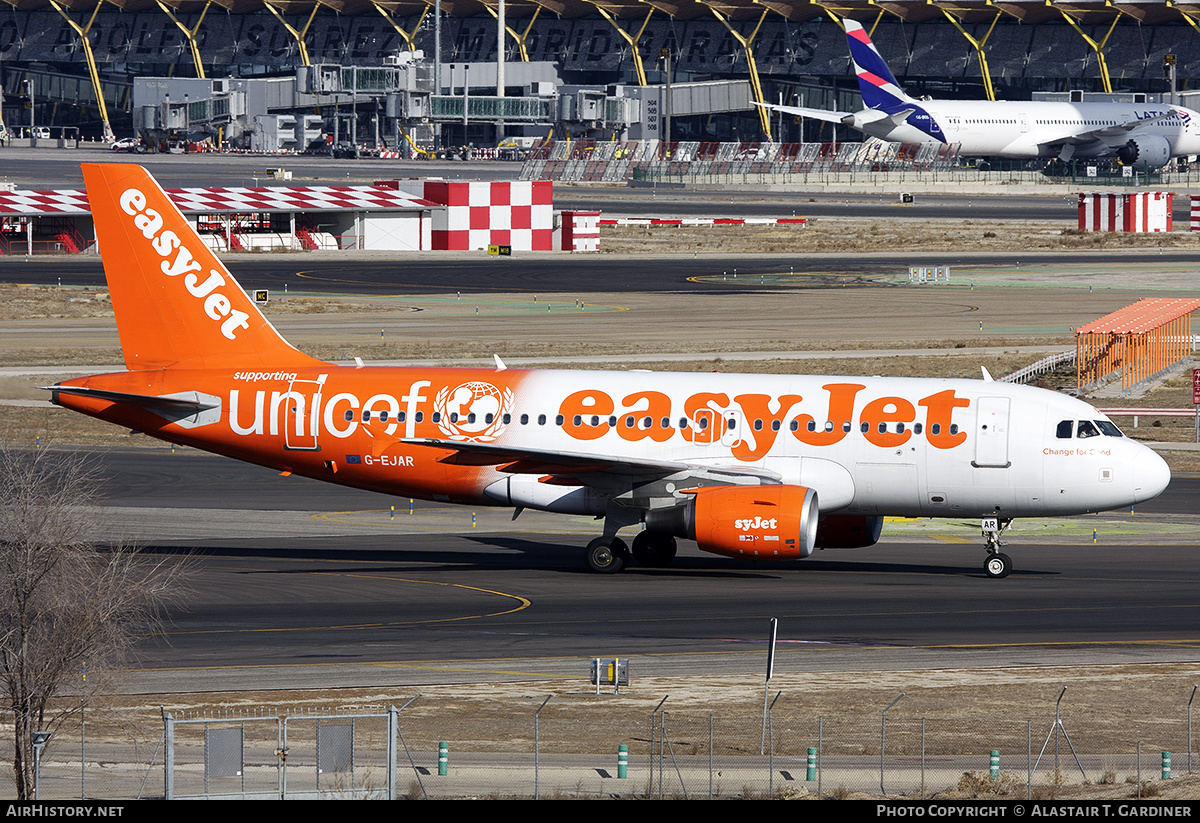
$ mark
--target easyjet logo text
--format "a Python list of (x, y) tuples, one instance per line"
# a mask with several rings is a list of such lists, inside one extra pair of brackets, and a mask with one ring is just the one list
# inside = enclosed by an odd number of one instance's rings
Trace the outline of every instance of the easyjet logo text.
[(773, 530), (777, 528), (777, 519), (773, 518), (768, 519), (760, 517), (756, 517), (752, 519), (740, 519), (734, 521), (734, 527), (742, 531), (761, 530)]
[(129, 188), (121, 194), (119, 200), (122, 210), (133, 218), (133, 225), (148, 241), (153, 251), (163, 258), (160, 268), (165, 275), (174, 278), (183, 276), (183, 282), (188, 293), (201, 303), (203, 312), (212, 320), (219, 323), (222, 336), (234, 340), (238, 329), (248, 328), (249, 314), (233, 308), (231, 300), (222, 290), (227, 285), (224, 275), (212, 268), (204, 279), (200, 278), (201, 264), (194, 259), (193, 254), (174, 231), (164, 228), (164, 219), (158, 211), (148, 206), (145, 194), (137, 188)]
[(810, 446), (829, 446), (839, 443), (853, 431), (880, 448), (897, 448), (919, 433), (935, 448), (950, 449), (962, 444), (968, 436), (953, 423), (954, 410), (969, 407), (970, 401), (946, 389), (913, 402), (905, 397), (885, 396), (860, 403), (859, 396), (866, 386), (856, 383), (832, 383), (821, 386), (824, 393), (808, 402), (799, 394), (774, 395), (751, 393), (730, 396), (719, 391), (692, 394), (679, 404), (662, 391), (636, 391), (617, 400), (603, 391), (591, 389), (576, 392), (563, 399), (559, 409), (563, 431), (577, 440), (596, 440), (613, 431), (623, 440), (666, 442), (677, 436), (694, 444), (723, 443), (738, 460), (754, 461), (767, 455), (783, 432)]

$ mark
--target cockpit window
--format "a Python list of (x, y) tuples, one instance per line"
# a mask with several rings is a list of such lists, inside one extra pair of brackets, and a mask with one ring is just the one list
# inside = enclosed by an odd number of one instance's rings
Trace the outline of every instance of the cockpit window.
[(1071, 439), (1073, 435), (1074, 425), (1074, 421), (1070, 420), (1064, 420), (1057, 423), (1056, 434), (1057, 439)]
[(1117, 426), (1110, 421), (1104, 420), (1097, 420), (1094, 421), (1096, 425), (1104, 435), (1114, 437), (1123, 437), (1123, 434)]
[(1091, 421), (1082, 420), (1078, 421), (1077, 436), (1080, 440), (1100, 435), (1100, 432)]

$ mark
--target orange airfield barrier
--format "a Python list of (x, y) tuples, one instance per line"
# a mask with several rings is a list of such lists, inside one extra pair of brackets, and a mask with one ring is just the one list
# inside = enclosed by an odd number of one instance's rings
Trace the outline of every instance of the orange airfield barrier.
[(1122, 389), (1126, 389), (1191, 356), (1192, 340), (1189, 315), (1200, 307), (1200, 299), (1166, 298), (1146, 298), (1076, 329), (1077, 358), (1077, 388), (1082, 389), (1094, 386), (1118, 373), (1122, 381)]

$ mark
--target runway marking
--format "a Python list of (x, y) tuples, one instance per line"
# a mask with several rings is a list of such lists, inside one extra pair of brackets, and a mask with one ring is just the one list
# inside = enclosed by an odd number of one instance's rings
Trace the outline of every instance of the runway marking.
[(892, 282), (900, 283), (890, 275), (879, 273), (853, 272), (742, 272), (731, 276), (727, 274), (695, 275), (685, 278), (688, 282), (707, 285), (718, 284), (730, 285), (801, 288), (810, 288), (815, 285), (830, 287), (854, 287), (886, 285)]
[[(309, 300), (352, 299), (372, 301), (402, 300), (406, 303), (424, 303), (444, 308), (453, 306), (461, 309), (461, 314), (477, 314), (476, 309), (486, 307), (486, 314), (560, 314), (574, 312), (613, 312), (630, 311), (629, 307), (616, 305), (594, 304), (576, 300), (567, 305), (560, 294), (558, 300), (535, 299), (527, 300), (499, 299), (479, 296), (483, 292), (473, 292), (461, 297), (396, 294), (354, 294), (288, 293), (284, 292), (284, 296)], [(370, 284), (370, 281), (341, 280), (333, 278), (312, 276), (296, 271), (296, 277), (340, 283)], [(411, 311), (423, 311), (428, 310), (417, 306), (410, 306)], [(399, 287), (418, 284), (392, 283)], [(512, 289), (537, 294), (533, 290)], [(454, 316), (455, 312), (443, 312)]]
[[(443, 624), (509, 615), (522, 611), (531, 606), (531, 600), (515, 594), (462, 584), (393, 576), (385, 574), (369, 574), (345, 572), (327, 572), (314, 570), (308, 571), (302, 570), (298, 573), (309, 575), (371, 579), (455, 588), (516, 600), (518, 605), (509, 609), (494, 612), (424, 620), (397, 621), (334, 625), (314, 625), (299, 627), (268, 628), (223, 629), (163, 632), (167, 636), (181, 636), (262, 633), (280, 633), (322, 631), (340, 631)], [(278, 570), (267, 568), (253, 570), (268, 574)], [(248, 571), (243, 567), (236, 567), (239, 572)], [(343, 562), (339, 561), (318, 561), (323, 562)]]

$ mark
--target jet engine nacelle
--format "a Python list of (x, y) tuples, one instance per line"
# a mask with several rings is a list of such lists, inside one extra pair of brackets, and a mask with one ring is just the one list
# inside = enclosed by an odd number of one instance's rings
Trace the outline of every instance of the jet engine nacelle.
[(684, 509), (683, 535), (696, 541), (701, 550), (727, 556), (769, 559), (793, 559), (810, 556), (815, 546), (819, 511), (816, 492), (810, 488), (792, 485), (705, 487), (692, 492), (693, 498)]
[(1166, 139), (1160, 135), (1151, 134), (1135, 135), (1123, 146), (1117, 152), (1117, 156), (1120, 162), (1126, 165), (1147, 165), (1152, 168), (1161, 168), (1169, 162), (1171, 154), (1170, 145)]
[(828, 515), (821, 518), (816, 535), (816, 547), (821, 548), (859, 548), (871, 546), (878, 542), (882, 530), (883, 517), (878, 515)]

